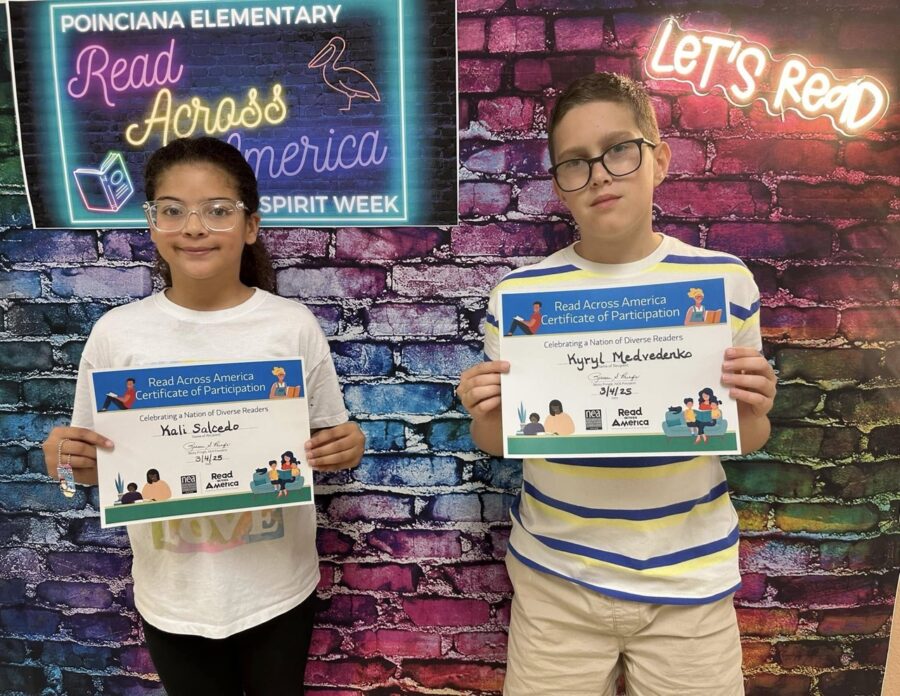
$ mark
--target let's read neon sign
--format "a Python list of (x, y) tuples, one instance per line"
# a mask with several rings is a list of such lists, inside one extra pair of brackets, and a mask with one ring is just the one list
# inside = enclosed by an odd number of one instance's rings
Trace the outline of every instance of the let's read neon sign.
[(765, 46), (740, 36), (712, 31), (686, 30), (674, 19), (668, 19), (659, 27), (645, 62), (645, 71), (651, 78), (688, 83), (697, 95), (706, 95), (719, 89), (731, 103), (737, 106), (749, 106), (755, 101), (761, 101), (770, 115), (779, 116), (790, 110), (807, 119), (828, 118), (836, 130), (847, 136), (859, 135), (874, 126), (886, 114), (889, 104), (889, 93), (881, 82), (870, 76), (839, 78), (827, 68), (816, 66), (802, 56), (793, 53), (777, 61)]

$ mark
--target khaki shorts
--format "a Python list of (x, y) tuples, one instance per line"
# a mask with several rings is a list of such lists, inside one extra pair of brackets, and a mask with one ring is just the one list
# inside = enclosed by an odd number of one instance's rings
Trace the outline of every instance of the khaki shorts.
[(566, 580), (529, 568), (508, 552), (506, 564), (514, 589), (508, 647), (508, 664), (503, 696), (614, 696), (618, 674), (624, 673), (628, 696), (741, 696), (744, 692), (741, 665), (741, 647), (732, 595), (711, 603), (695, 605), (660, 605), (616, 599)]

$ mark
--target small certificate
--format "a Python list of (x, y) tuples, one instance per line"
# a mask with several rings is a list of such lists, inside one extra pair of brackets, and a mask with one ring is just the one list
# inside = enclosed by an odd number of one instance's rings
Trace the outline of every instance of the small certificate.
[(724, 278), (705, 278), (701, 280), (646, 285), (535, 292), (507, 292), (500, 295), (501, 358), (510, 362), (510, 372), (501, 377), (504, 456), (572, 458), (610, 455), (621, 456), (724, 454), (740, 453), (737, 405), (719, 385), (725, 349), (733, 345)]
[(96, 370), (91, 373), (95, 429), (116, 443), (112, 451), (98, 450), (99, 495), (102, 527), (280, 506), (313, 504), (312, 474), (303, 449), (310, 435), (303, 358), (297, 357), (222, 363), (192, 363), (139, 368)]

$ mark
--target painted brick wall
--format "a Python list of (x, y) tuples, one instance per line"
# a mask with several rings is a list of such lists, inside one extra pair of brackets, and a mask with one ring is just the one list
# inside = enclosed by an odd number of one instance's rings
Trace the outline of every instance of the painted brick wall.
[[(348, 403), (368, 433), (369, 451), (358, 470), (319, 480), (323, 609), (307, 676), (311, 696), (496, 694), (502, 683), (510, 588), (502, 564), (509, 506), (520, 479), (519, 466), (475, 453), (453, 388), (460, 370), (478, 360), (486, 292), (503, 273), (572, 241), (575, 232), (550, 193), (544, 125), (557, 88), (595, 68), (640, 75), (640, 61), (660, 21), (675, 11), (686, 26), (738, 32), (783, 54), (794, 50), (821, 64), (874, 73), (898, 95), (898, 14), (891, 0), (825, 0), (814, 4), (772, 0), (646, 2), (630, 0), (459, 0), (461, 225), (437, 229), (271, 230), (266, 235), (275, 255), (281, 292), (309, 303), (329, 334)], [(900, 304), (898, 298), (900, 152), (896, 106), (878, 128), (856, 141), (837, 138), (826, 122), (770, 118), (761, 108), (735, 109), (715, 95), (701, 98), (663, 83), (651, 85), (663, 133), (675, 152), (673, 174), (658, 192), (658, 228), (689, 242), (738, 254), (749, 263), (762, 290), (765, 349), (781, 373), (773, 437), (762, 453), (726, 464), (742, 525), (741, 560), (745, 583), (737, 598), (749, 694), (839, 696), (879, 694), (897, 578), (900, 498)], [(124, 534), (98, 528), (95, 492), (81, 489), (70, 505), (44, 475), (39, 443), (52, 426), (67, 421), (79, 353), (91, 325), (106, 309), (151, 292), (149, 240), (140, 232), (31, 231), (18, 160), (5, 39), (0, 87), (0, 694), (162, 694), (141, 641), (130, 590), (128, 545)]]

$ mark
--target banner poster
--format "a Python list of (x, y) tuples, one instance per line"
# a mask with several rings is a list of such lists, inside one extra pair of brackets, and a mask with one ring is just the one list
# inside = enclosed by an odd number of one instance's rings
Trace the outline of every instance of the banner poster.
[(116, 443), (112, 450), (98, 450), (99, 497), (102, 527), (280, 506), (313, 504), (312, 473), (304, 453), (304, 444), (311, 436), (302, 357), (225, 363), (198, 363), (139, 368), (95, 370), (91, 376), (95, 428)]
[(272, 0), (103, 2), (12, 1), (7, 4), (15, 95), (24, 174), (35, 228), (144, 228), (142, 171), (151, 152), (179, 137), (214, 136), (237, 146), (258, 176), (263, 226), (417, 226), (457, 224), (457, 116), (455, 3), (451, 0), (344, 0), (336, 4), (288, 3)]
[(724, 278), (705, 279), (623, 287), (533, 292), (507, 292), (500, 295), (501, 357), (512, 364), (509, 373), (501, 376), (502, 412), (505, 456), (514, 458), (533, 457), (576, 458), (590, 456), (620, 456), (724, 454), (739, 454), (737, 406), (720, 386), (721, 366), (725, 350), (732, 342)]

